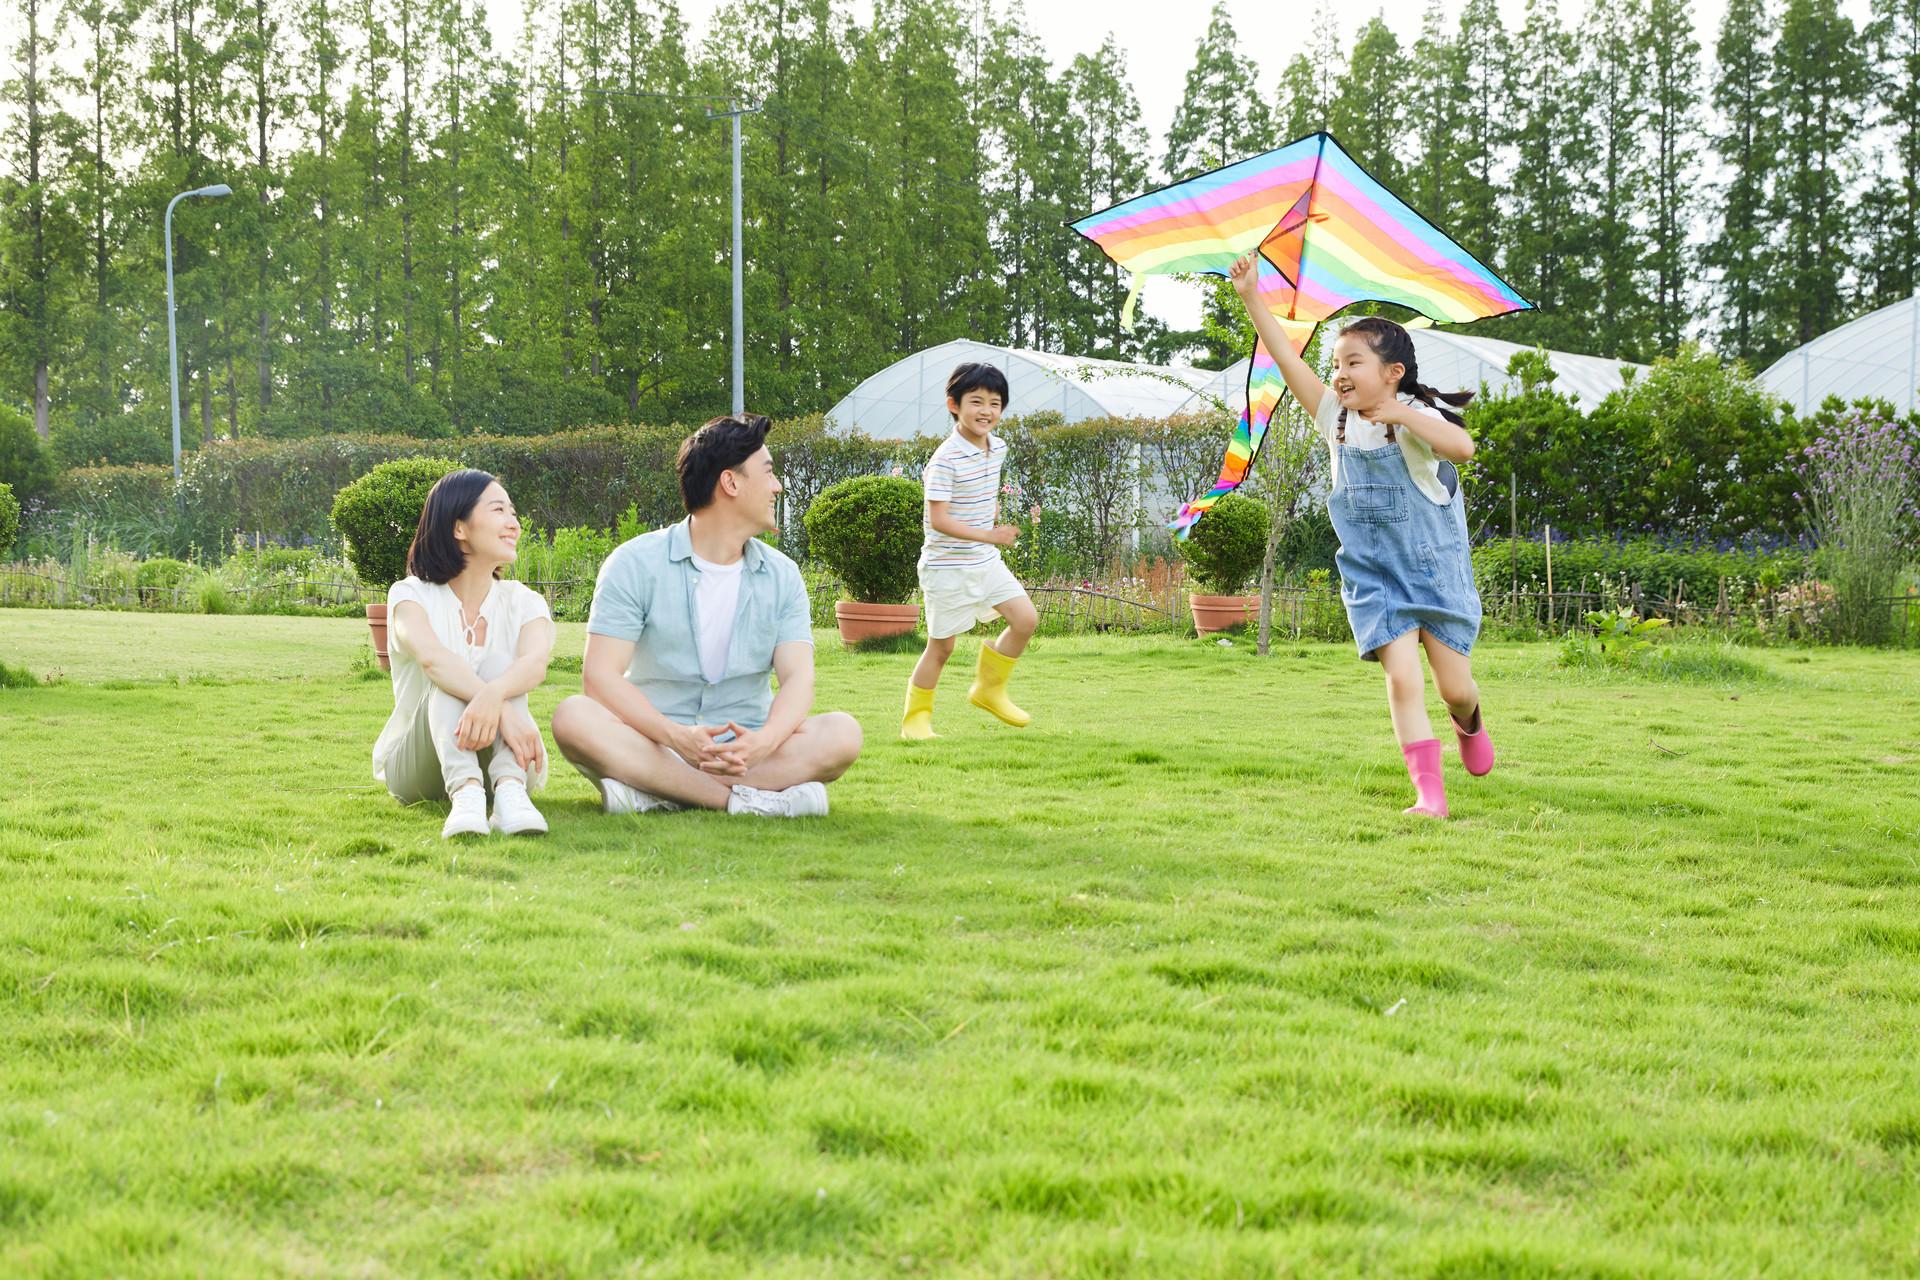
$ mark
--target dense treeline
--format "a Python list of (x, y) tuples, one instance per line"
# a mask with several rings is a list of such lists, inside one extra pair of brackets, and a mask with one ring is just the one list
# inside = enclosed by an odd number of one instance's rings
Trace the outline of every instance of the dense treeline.
[(1575, 26), (1539, 0), (1508, 30), (1492, 0), (1433, 4), (1418, 32), (1396, 33), (1377, 17), (1348, 34), (1323, 11), (1306, 50), (1263, 83), (1222, 7), (1214, 10), (1167, 137), (1146, 135), (1125, 59), (1110, 39), (1056, 65), (1013, 7), (956, 0), (878, 0), (864, 25), (838, 0), (735, 0), (697, 41), (669, 0), (532, 0), (520, 45), (495, 49), (475, 0), (22, 0), (4, 85), (0, 227), (0, 407), (27, 414), (60, 463), (162, 461), (167, 418), (160, 212), (174, 192), (225, 181), (231, 198), (182, 202), (174, 223), (188, 441), (374, 431), (422, 436), (538, 433), (584, 423), (695, 420), (726, 404), (728, 309), (728, 125), (707, 113), (743, 96), (761, 107), (745, 120), (748, 377), (752, 401), (782, 415), (818, 411), (897, 355), (963, 334), (1077, 354), (1164, 359), (1180, 351), (1232, 359), (1219, 323), (1193, 334), (1116, 326), (1124, 282), (1062, 219), (1321, 126), (1542, 306), (1484, 331), (1573, 350), (1644, 359), (1696, 338), (1755, 363), (1915, 287), (1920, 237), (1920, 0), (1873, 0), (1873, 22), (1858, 32), (1833, 0), (1732, 0), (1711, 58), (1694, 38), (1686, 0), (1594, 0)]

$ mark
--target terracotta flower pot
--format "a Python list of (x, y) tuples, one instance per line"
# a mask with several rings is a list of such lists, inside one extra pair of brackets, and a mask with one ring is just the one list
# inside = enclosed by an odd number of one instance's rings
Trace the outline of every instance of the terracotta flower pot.
[(1259, 600), (1257, 595), (1245, 596), (1207, 595), (1193, 592), (1190, 597), (1191, 608), (1196, 631), (1201, 636), (1257, 620)]
[(372, 640), (372, 644), (381, 670), (390, 670), (390, 661), (387, 643), (388, 624), (387, 619), (388, 605), (384, 603), (366, 605), (365, 609)]
[(915, 604), (872, 604), (842, 600), (835, 603), (835, 615), (843, 642), (850, 645), (863, 640), (912, 633), (919, 624), (919, 606)]

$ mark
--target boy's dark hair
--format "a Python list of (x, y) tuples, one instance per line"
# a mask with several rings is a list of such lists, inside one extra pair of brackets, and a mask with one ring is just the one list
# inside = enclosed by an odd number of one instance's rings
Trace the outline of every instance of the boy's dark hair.
[(1409, 330), (1386, 317), (1366, 316), (1346, 325), (1340, 335), (1357, 334), (1364, 338), (1383, 364), (1401, 363), (1405, 370), (1396, 389), (1410, 394), (1456, 425), (1464, 426), (1463, 418), (1441, 404), (1464, 408), (1474, 397), (1474, 393), (1467, 391), (1444, 393), (1420, 383), (1414, 345)]
[[(1000, 396), (1002, 412), (1011, 406), (1008, 382), (1003, 371), (996, 366), (987, 363), (969, 362), (957, 366), (951, 373), (947, 383), (946, 393), (949, 400), (956, 404), (970, 391), (982, 390)], [(958, 417), (950, 412), (950, 417)]]
[(475, 469), (462, 469), (445, 474), (434, 485), (425, 501), (407, 557), (408, 572), (426, 582), (445, 584), (457, 576), (466, 568), (467, 556), (453, 536), (455, 522), (470, 517), (484, 492), (497, 479), (491, 473)]
[(713, 418), (684, 440), (679, 449), (676, 466), (684, 507), (690, 515), (712, 504), (721, 472), (737, 468), (762, 448), (770, 428), (770, 420), (765, 416), (744, 413)]

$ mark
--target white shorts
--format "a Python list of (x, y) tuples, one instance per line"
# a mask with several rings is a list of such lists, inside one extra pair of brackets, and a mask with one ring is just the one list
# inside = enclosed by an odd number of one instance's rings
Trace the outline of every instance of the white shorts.
[(923, 599), (926, 606), (928, 634), (933, 639), (949, 638), (967, 632), (978, 622), (991, 620), (995, 616), (996, 606), (1026, 594), (1019, 581), (998, 556), (991, 561), (980, 565), (948, 567), (919, 567), (919, 578)]

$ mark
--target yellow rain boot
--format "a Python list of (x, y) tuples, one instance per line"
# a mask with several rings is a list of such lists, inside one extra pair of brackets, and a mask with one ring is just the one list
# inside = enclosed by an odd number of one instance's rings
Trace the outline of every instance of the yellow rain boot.
[(931, 715), (936, 690), (918, 686), (909, 681), (904, 715), (900, 737), (909, 740), (924, 740), (938, 737), (933, 729)]
[(1032, 717), (1007, 697), (1006, 685), (1018, 659), (1005, 656), (987, 643), (980, 648), (976, 678), (969, 691), (969, 701), (1008, 724), (1017, 727), (1025, 727)]

